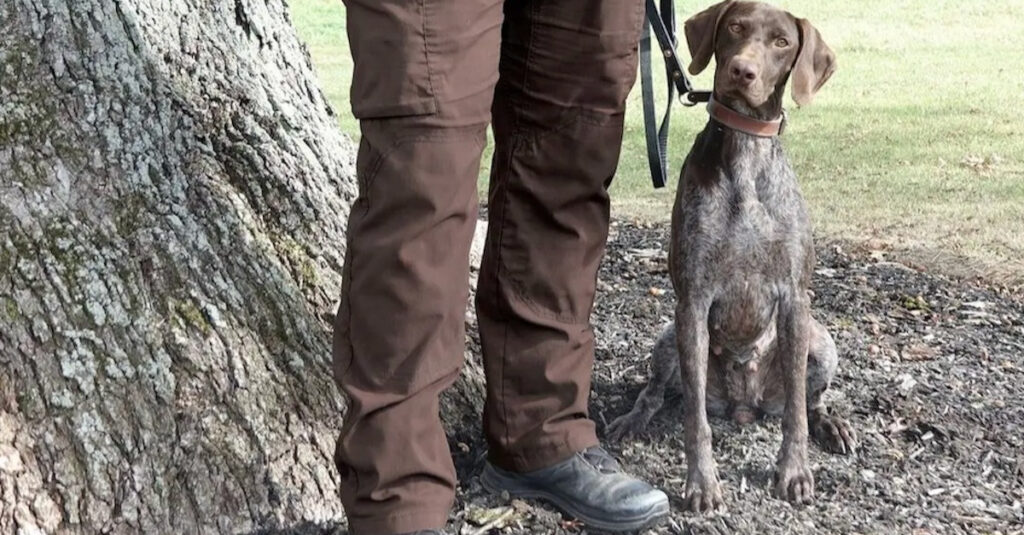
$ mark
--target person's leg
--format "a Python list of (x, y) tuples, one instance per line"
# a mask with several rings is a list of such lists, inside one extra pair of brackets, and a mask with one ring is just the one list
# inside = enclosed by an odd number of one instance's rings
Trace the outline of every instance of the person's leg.
[(644, 12), (643, 0), (585, 1), (526, 0), (507, 3), (499, 82), (493, 107), (495, 143), (489, 198), (489, 228), (480, 278), (477, 305), (488, 385), (485, 422), (491, 462), (504, 469), (523, 472), (549, 466), (598, 443), (594, 424), (587, 416), (594, 352), (594, 337), (589, 321), (594, 299), (598, 267), (604, 252), (609, 222), (608, 187), (616, 170), (622, 138), (625, 102), (636, 76), (638, 39)]
[(488, 386), (484, 425), (491, 453), (480, 479), (485, 488), (518, 496), (544, 498), (590, 527), (608, 531), (636, 531), (664, 519), (670, 509), (666, 494), (626, 474), (609, 454), (600, 448), (587, 408), (594, 354), (594, 336), (589, 321), (595, 295), (597, 271), (603, 254), (609, 225), (608, 187), (616, 170), (622, 137), (625, 101), (636, 75), (637, 45), (643, 13), (642, 0), (599, 1), (524, 0), (507, 3), (499, 81), (493, 106), (496, 149), (492, 171), (489, 206), (490, 225), (478, 287), (477, 306)]
[(420, 1), (378, 0), (346, 0), (349, 37), (355, 65), (351, 99), (354, 114), (359, 118), (362, 134), (357, 160), (359, 195), (350, 212), (342, 298), (335, 325), (334, 366), (337, 382), (350, 402), (334, 459), (341, 475), (341, 496), (352, 534), (381, 535), (444, 527), (454, 496), (456, 476), (439, 416), (438, 395), (456, 379), (463, 355), (465, 306), (468, 292), (468, 254), (477, 214), (476, 184), (497, 71), (500, 44), (501, 0)]

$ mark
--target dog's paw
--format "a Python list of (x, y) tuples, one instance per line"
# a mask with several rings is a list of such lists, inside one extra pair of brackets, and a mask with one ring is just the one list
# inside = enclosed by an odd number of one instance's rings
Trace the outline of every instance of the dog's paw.
[(608, 440), (615, 442), (620, 442), (638, 434), (647, 423), (640, 415), (634, 412), (630, 412), (613, 420), (606, 429), (605, 434)]
[(822, 448), (831, 453), (850, 455), (856, 453), (857, 443), (856, 434), (848, 422), (841, 418), (829, 415), (822, 415), (813, 422), (811, 431), (815, 439)]
[(798, 458), (786, 456), (777, 463), (774, 479), (774, 493), (777, 498), (789, 501), (794, 504), (810, 504), (814, 498), (814, 479), (805, 458)]
[(698, 514), (714, 512), (724, 508), (724, 501), (719, 481), (715, 469), (708, 471), (702, 471), (698, 470), (692, 471), (688, 477), (684, 499), (684, 508), (689, 511)]

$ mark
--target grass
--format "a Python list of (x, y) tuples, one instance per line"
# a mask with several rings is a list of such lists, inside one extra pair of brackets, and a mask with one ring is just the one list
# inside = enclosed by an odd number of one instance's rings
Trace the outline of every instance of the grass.
[[(851, 241), (930, 268), (962, 275), (984, 275), (999, 282), (1024, 282), (1024, 121), (1019, 110), (1024, 104), (1024, 2), (987, 0), (859, 0), (782, 0), (774, 3), (814, 22), (838, 56), (839, 70), (811, 106), (797, 110), (793, 104), (785, 144), (803, 186), (820, 237)], [(352, 65), (346, 45), (344, 8), (339, 0), (291, 0), (292, 17), (314, 60), (326, 95), (339, 112), (341, 129), (357, 137), (357, 123), (350, 116), (347, 97)], [(674, 189), (652, 190), (646, 160), (638, 89), (630, 97), (625, 140), (619, 171), (612, 189), (616, 215), (653, 221), (668, 219)], [(693, 136), (707, 120), (701, 108), (674, 110), (671, 145), (672, 173), (677, 174)], [(708, 4), (680, 1), (680, 19)], [(710, 70), (696, 79), (698, 88), (710, 85)], [(486, 186), (486, 169), (481, 172), (481, 186)]]

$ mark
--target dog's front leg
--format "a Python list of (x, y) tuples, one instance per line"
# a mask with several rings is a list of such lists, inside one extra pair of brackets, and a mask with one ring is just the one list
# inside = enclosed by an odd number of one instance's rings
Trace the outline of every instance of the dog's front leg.
[(809, 345), (810, 305), (805, 291), (796, 287), (782, 297), (778, 312), (777, 333), (779, 356), (782, 360), (783, 376), (786, 398), (782, 424), (783, 438), (775, 473), (775, 493), (778, 498), (801, 504), (811, 503), (814, 495), (814, 485), (813, 476), (809, 468), (807, 449), (808, 435), (808, 425), (806, 409), (806, 380)]
[(724, 504), (712, 451), (711, 432), (707, 417), (706, 392), (709, 350), (708, 313), (710, 304), (683, 298), (677, 306), (676, 313), (677, 337), (686, 411), (684, 415), (685, 446), (687, 461), (688, 475), (684, 499), (685, 507), (696, 513), (716, 510)]

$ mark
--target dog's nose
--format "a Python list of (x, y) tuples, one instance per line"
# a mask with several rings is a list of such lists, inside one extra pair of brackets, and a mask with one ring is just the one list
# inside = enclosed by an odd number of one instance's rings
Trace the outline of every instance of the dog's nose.
[(747, 86), (751, 85), (756, 79), (758, 75), (758, 70), (754, 63), (750, 61), (737, 58), (731, 62), (730, 73), (734, 82)]

